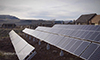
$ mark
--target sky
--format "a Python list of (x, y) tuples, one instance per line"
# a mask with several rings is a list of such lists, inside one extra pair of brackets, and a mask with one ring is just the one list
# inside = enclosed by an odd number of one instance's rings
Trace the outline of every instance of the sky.
[(44, 19), (49, 20), (53, 19), (58, 20), (74, 20), (78, 19), (80, 15), (84, 14), (88, 14), (95, 13), (100, 14), (100, 0), (0, 0), (0, 15), (12, 15), (17, 17), (21, 19)]

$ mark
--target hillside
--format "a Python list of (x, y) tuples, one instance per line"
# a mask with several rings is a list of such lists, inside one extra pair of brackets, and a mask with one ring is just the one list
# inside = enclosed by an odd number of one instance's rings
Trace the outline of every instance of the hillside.
[(8, 15), (0, 15), (0, 20), (3, 19), (18, 19), (18, 20), (20, 19), (14, 16)]

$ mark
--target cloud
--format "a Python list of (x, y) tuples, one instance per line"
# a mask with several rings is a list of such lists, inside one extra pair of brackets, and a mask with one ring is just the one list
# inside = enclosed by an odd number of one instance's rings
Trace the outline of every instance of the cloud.
[(45, 0), (0, 0), (0, 14), (8, 14), (12, 15), (17, 16), (22, 19), (28, 18), (26, 19), (32, 18), (30, 19), (34, 18), (39, 19), (39, 18), (46, 19), (54, 19), (69, 20), (73, 20), (78, 18), (81, 14), (88, 13), (95, 13), (100, 14), (100, 7), (99, 9), (100, 3), (99, 5), (100, 0), (94, 0), (96, 1), (92, 0), (47, 0), (49, 1)]

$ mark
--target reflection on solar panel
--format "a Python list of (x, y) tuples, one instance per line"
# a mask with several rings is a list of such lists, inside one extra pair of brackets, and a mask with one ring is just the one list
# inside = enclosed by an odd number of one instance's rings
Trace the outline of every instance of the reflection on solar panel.
[[(30, 45), (23, 39), (12, 30), (9, 34), (11, 39), (11, 41), (15, 49), (17, 55), (19, 59), (20, 60), (24, 60), (35, 48)], [(31, 56), (31, 55), (30, 54), (30, 56)]]
[[(54, 25), (54, 26), (50, 28), (46, 27), (40, 27), (42, 26), (37, 27), (34, 31), (33, 29), (34, 32), (30, 32), (31, 29), (25, 28), (23, 31), (23, 32), (32, 36), (34, 36), (34, 37), (46, 42), (59, 48), (63, 50), (73, 54), (74, 55), (78, 56), (84, 59), (93, 60), (93, 59), (96, 60), (93, 58), (97, 58), (95, 59), (98, 60), (100, 59), (100, 54), (99, 54), (100, 52), (100, 44), (99, 46), (100, 42), (100, 27), (98, 24), (97, 26), (93, 25)], [(99, 53), (97, 53), (98, 51)]]

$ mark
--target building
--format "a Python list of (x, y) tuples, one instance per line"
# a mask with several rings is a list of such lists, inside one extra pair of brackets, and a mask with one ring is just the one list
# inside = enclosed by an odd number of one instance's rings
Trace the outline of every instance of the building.
[(16, 26), (16, 24), (11, 23), (9, 24), (2, 24), (2, 28), (15, 28)]
[(63, 24), (65, 22), (61, 21), (56, 21), (53, 23), (58, 24)]
[(76, 24), (84, 25), (88, 25), (91, 24), (91, 20), (98, 14), (94, 13), (92, 14), (88, 14), (82, 15), (76, 20)]
[(91, 23), (96, 25), (100, 25), (100, 15), (96, 15), (91, 21)]
[(22, 19), (18, 20), (8, 19), (10, 20), (4, 19), (2, 20), (0, 20), (0, 27), (5, 28), (9, 28), (11, 26), (9, 25), (15, 24), (17, 28), (27, 28), (25, 27), (30, 28), (31, 27), (32, 28), (36, 28), (38, 26), (45, 26), (52, 27), (54, 25), (53, 22), (53, 21), (39, 20), (28, 20)]

